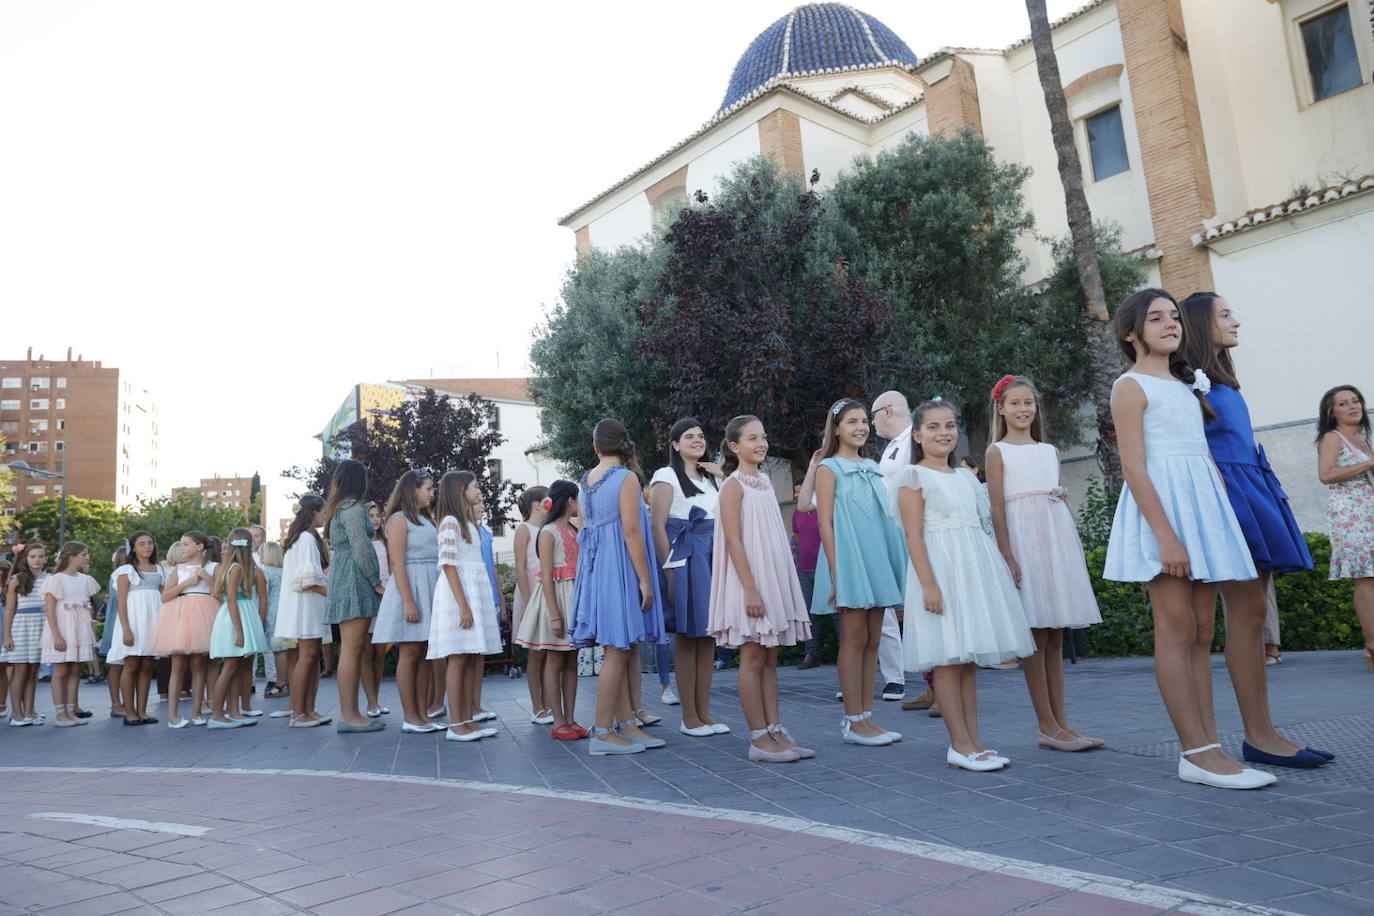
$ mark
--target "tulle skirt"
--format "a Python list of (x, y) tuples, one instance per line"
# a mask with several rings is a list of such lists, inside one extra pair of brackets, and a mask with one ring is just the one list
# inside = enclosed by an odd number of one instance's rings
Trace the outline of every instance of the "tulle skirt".
[(1008, 500), (1005, 511), (1010, 545), (1021, 573), (1020, 598), (1027, 620), (1031, 628), (1083, 628), (1102, 621), (1084, 559), (1081, 543), (1067, 503), (1040, 493)]
[(211, 595), (199, 593), (183, 594), (163, 605), (159, 613), (153, 638), (152, 651), (159, 656), (178, 654), (205, 654), (209, 652), (213, 627), (220, 605)]
[(58, 651), (54, 646), (54, 634), (47, 624), (45, 615), (40, 641), (42, 664), (89, 661), (94, 659), (95, 636), (89, 608), (82, 606), (72, 606), (59, 601), (55, 610), (58, 627), (66, 646), (65, 651)]

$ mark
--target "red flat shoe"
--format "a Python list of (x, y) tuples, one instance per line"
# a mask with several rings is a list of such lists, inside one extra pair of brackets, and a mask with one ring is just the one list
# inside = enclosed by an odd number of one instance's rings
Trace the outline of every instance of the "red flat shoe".
[(553, 727), (550, 731), (550, 735), (555, 739), (563, 741), (567, 741), (578, 740), (579, 736), (576, 731), (566, 724)]
[(576, 722), (573, 722), (568, 725), (568, 728), (575, 732), (578, 738), (588, 738), (590, 734), (588, 730)]

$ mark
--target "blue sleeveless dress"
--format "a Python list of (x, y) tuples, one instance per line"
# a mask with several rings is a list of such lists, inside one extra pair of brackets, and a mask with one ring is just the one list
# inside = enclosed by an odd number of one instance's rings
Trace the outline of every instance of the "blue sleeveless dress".
[[(1201, 408), (1187, 383), (1129, 372), (1117, 379), (1117, 384), (1127, 377), (1138, 382), (1148, 400), (1142, 423), (1147, 472), (1161, 502), (1166, 517), (1188, 555), (1192, 580), (1207, 582), (1247, 580), (1257, 578), (1249, 547), (1210, 453), (1204, 432)], [(1158, 542), (1128, 486), (1122, 487), (1107, 550), (1103, 578), (1114, 581), (1149, 582), (1163, 572)]]
[(573, 645), (580, 648), (598, 645), (626, 649), (639, 642), (666, 643), (663, 604), (657, 571), (658, 565), (647, 507), (639, 500), (640, 523), (646, 551), (653, 597), (649, 610), (641, 610), (638, 578), (625, 543), (618, 496), (629, 469), (614, 465), (595, 484), (588, 486), (586, 474), (582, 477), (579, 504), (583, 525), (578, 537), (579, 551), (573, 601), (571, 636)]
[(439, 579), (438, 556), (438, 533), (435, 525), (429, 517), (420, 515), (418, 523), (402, 515), (406, 525), (405, 568), (412, 599), (420, 614), (420, 621), (413, 623), (405, 621), (404, 602), (395, 576), (390, 577), (386, 582), (371, 640), (375, 644), (427, 641), (429, 637), (431, 612), (436, 585)]
[(818, 553), (811, 610), (812, 615), (833, 614), (837, 608), (864, 609), (900, 606), (904, 600), (906, 568), (909, 564), (905, 543), (896, 520), (888, 510), (889, 501), (884, 477), (877, 463), (868, 458), (858, 463), (833, 456), (820, 463), (835, 475), (834, 527), (836, 598), (833, 605), (828, 601), (832, 586), (830, 567), (823, 542)]
[(1313, 562), (1302, 532), (1292, 513), (1287, 496), (1268, 462), (1263, 449), (1255, 442), (1248, 408), (1240, 391), (1215, 382), (1207, 397), (1218, 417), (1205, 428), (1208, 445), (1226, 486), (1227, 495), (1246, 539), (1256, 567), (1263, 570), (1292, 571), (1313, 569)]

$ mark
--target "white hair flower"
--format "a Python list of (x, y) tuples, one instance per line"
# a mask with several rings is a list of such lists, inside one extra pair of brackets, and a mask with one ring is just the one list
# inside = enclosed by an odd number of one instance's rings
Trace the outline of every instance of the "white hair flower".
[(1207, 375), (1200, 369), (1194, 369), (1194, 380), (1192, 385), (1192, 389), (1204, 395), (1208, 394), (1212, 387), (1211, 382)]

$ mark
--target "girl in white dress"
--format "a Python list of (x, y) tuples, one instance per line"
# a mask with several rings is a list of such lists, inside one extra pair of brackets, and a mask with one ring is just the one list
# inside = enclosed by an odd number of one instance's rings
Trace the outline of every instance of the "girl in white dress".
[(952, 455), (960, 437), (955, 409), (945, 401), (930, 401), (919, 406), (914, 413), (912, 459), (917, 463), (897, 472), (889, 481), (903, 527), (911, 563), (906, 576), (904, 648), (907, 670), (934, 671), (934, 688), (950, 738), (946, 759), (949, 766), (978, 771), (998, 770), (1010, 761), (982, 744), (977, 725), (976, 666), (996, 664), (1011, 656), (1024, 657), (1034, 654), (1035, 645), (1010, 573), (981, 521), (990, 514), (986, 493), (972, 471), (952, 468)]
[(327, 724), (331, 719), (320, 714), (315, 707), (320, 675), (318, 661), (322, 643), (331, 641), (330, 629), (323, 622), (327, 590), (324, 569), (328, 554), (318, 531), (324, 520), (324, 498), (312, 493), (301, 497), (295, 517), (283, 542), (285, 553), (282, 572), (282, 587), (273, 640), (296, 640), (296, 661), (290, 676), (292, 713), (290, 726), (304, 728)]
[(474, 665), (480, 670), (485, 655), (501, 652), (501, 638), (491, 584), (481, 550), (475, 506), (482, 497), (474, 475), (465, 471), (447, 471), (440, 480), (435, 512), (441, 519), (438, 532), (438, 564), (441, 575), (436, 585), (431, 617), (427, 658), (434, 659), (447, 658), (446, 681), (451, 724), (445, 738), (456, 741), (470, 741), (497, 734), (495, 728), (477, 726), (474, 722), (481, 701), (472, 689)]
[[(517, 501), (517, 506), (522, 516), (522, 521), (516, 530), (513, 543), (516, 584), (512, 615), (511, 631), (513, 635), (522, 631), (526, 611), (532, 605), (537, 605), (542, 598), (537, 581), (539, 561), (536, 551), (536, 541), (540, 528), (544, 523), (550, 502), (548, 487), (532, 486), (522, 491)], [(531, 703), (531, 723), (543, 725), (552, 724), (555, 720), (551, 706), (545, 704), (543, 696), (544, 664), (544, 650), (536, 647), (527, 647), (526, 679)]]
[(157, 563), (157, 546), (150, 531), (137, 531), (128, 540), (130, 555), (127, 563), (115, 570), (113, 577), (116, 584), (116, 619), (105, 624), (114, 627), (107, 663), (121, 665), (121, 705), (126, 725), (155, 724), (158, 720), (147, 715), (147, 704), (154, 665), (153, 635), (162, 605), (161, 592), (165, 577)]
[(1038, 721), (1038, 744), (1043, 748), (1073, 752), (1104, 746), (1103, 739), (1085, 737), (1069, 726), (1064, 707), (1062, 649), (1064, 628), (1079, 628), (1102, 622), (1084, 559), (1082, 545), (1059, 478), (1059, 455), (1054, 446), (1045, 442), (1038, 392), (1030, 379), (1007, 374), (992, 388), (992, 445), (986, 453), (986, 471), (993, 525), (999, 549), (1019, 588), (1022, 605), (1036, 642), (1036, 652), (1021, 666)]

